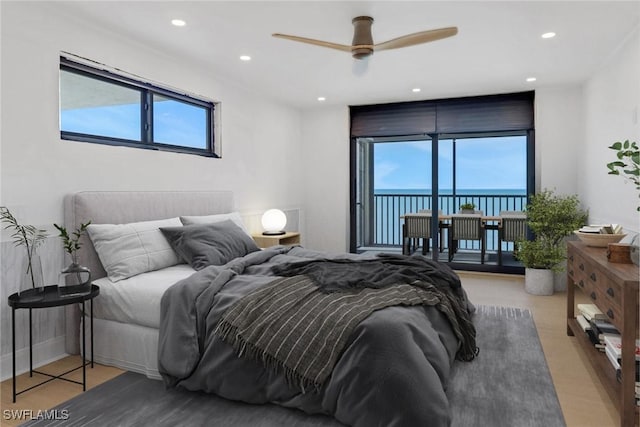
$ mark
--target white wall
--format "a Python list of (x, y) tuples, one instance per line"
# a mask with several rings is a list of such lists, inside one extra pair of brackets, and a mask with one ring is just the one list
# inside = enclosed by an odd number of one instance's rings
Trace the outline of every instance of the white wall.
[(603, 58), (602, 66), (587, 83), (584, 90), (585, 118), (585, 134), (584, 142), (577, 153), (579, 166), (578, 171), (579, 176), (580, 192), (590, 211), (590, 221), (594, 223), (618, 223), (623, 225), (626, 231), (637, 233), (640, 229), (640, 216), (636, 210), (640, 203), (638, 192), (631, 183), (625, 181), (622, 177), (608, 175), (606, 164), (617, 159), (614, 151), (607, 148), (614, 142), (627, 139), (640, 142), (640, 127), (638, 120), (640, 101), (640, 30), (636, 27), (635, 31), (607, 58)]
[[(220, 79), (213, 70), (200, 68), (198, 64), (148, 48), (118, 34), (104, 30), (59, 12), (54, 4), (43, 2), (3, 2), (1, 20), (1, 96), (0, 205), (9, 207), (22, 223), (38, 225), (51, 231), (52, 236), (43, 249), (43, 257), (56, 260), (53, 270), (62, 269), (62, 249), (52, 224), (63, 222), (63, 195), (82, 190), (233, 190), (238, 211), (253, 214), (272, 207), (301, 208), (304, 201), (303, 181), (291, 178), (301, 175), (301, 116), (298, 111), (250, 93), (232, 82)], [(222, 160), (190, 155), (67, 141), (60, 140), (58, 123), (59, 51), (67, 51), (164, 84), (222, 102)], [(6, 356), (10, 351), (10, 324), (6, 296), (17, 290), (16, 267), (23, 248), (14, 248), (4, 232), (2, 247), (2, 343), (0, 355)], [(58, 337), (61, 331), (57, 329), (37, 339), (39, 343)], [(55, 277), (57, 271), (44, 273)], [(19, 348), (25, 343), (19, 336)]]
[(335, 107), (306, 112), (302, 118), (303, 151), (302, 164), (305, 164), (304, 172), (306, 235), (306, 246), (315, 249), (336, 252), (344, 252), (349, 250), (349, 150), (350, 144), (349, 131), (350, 127), (348, 107)]
[(582, 88), (578, 86), (568, 86), (564, 87), (544, 87), (536, 90), (535, 97), (535, 124), (536, 190), (549, 189), (554, 190), (559, 194), (569, 195), (578, 193), (576, 158), (575, 154), (584, 141)]

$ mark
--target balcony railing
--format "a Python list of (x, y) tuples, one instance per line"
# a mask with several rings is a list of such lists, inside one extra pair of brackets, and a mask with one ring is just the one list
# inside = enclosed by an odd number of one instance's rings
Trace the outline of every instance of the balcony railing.
[[(369, 242), (362, 242), (364, 246), (402, 246), (401, 225), (401, 216), (407, 213), (416, 213), (421, 209), (432, 209), (432, 195), (402, 194), (374, 194), (374, 212), (373, 231), (368, 235), (372, 237)], [(525, 209), (527, 202), (527, 195), (483, 194), (466, 194), (462, 195), (438, 195), (439, 208), (444, 215), (457, 213), (461, 204), (472, 203), (487, 216), (498, 216), (500, 211), (509, 210), (521, 211)], [(497, 230), (487, 232), (487, 251), (497, 251)], [(479, 249), (479, 242), (465, 241), (460, 244), (460, 249)], [(512, 250), (512, 246), (503, 247), (504, 250)], [(446, 240), (443, 246), (447, 246)]]

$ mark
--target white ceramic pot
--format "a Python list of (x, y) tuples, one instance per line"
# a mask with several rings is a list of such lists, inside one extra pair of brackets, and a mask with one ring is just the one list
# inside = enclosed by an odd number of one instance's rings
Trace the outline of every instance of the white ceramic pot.
[(563, 263), (560, 271), (554, 271), (554, 292), (562, 292), (567, 290), (567, 276), (566, 267), (564, 263)]
[(552, 295), (554, 292), (554, 272), (549, 269), (541, 269), (525, 268), (525, 291), (530, 294), (535, 295)]

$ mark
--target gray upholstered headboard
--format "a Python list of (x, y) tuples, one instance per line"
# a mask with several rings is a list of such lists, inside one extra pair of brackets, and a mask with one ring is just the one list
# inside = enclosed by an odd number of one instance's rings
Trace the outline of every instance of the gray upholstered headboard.
[[(94, 224), (117, 224), (164, 219), (185, 215), (206, 215), (233, 212), (233, 193), (228, 191), (206, 192), (141, 192), (85, 191), (66, 196), (64, 208), (65, 216), (65, 227), (70, 231), (77, 229), (81, 224), (90, 221)], [(78, 254), (78, 263), (91, 269), (92, 280), (107, 276), (86, 233), (82, 238), (82, 247)]]
[[(184, 215), (206, 215), (232, 212), (234, 208), (233, 193), (229, 191), (165, 191), (86, 191), (65, 196), (64, 204), (64, 225), (70, 232), (77, 229), (81, 224), (90, 221), (94, 224), (120, 224), (171, 218)], [(81, 239), (82, 247), (78, 252), (78, 263), (90, 269), (92, 280), (107, 276), (93, 246), (86, 233)], [(67, 310), (66, 333), (66, 351), (71, 354), (78, 353), (79, 314), (77, 310)]]

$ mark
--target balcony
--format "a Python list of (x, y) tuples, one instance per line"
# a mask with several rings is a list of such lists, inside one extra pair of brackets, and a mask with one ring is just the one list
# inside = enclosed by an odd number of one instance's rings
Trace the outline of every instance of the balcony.
[[(372, 250), (395, 251), (401, 250), (402, 244), (402, 223), (401, 216), (407, 213), (415, 213), (422, 209), (432, 209), (432, 196), (428, 194), (379, 194), (375, 193), (373, 197), (373, 204), (371, 208), (373, 219), (360, 237), (359, 251)], [(457, 213), (459, 206), (465, 203), (472, 203), (487, 216), (497, 216), (500, 212), (505, 210), (520, 211), (525, 209), (527, 202), (527, 196), (523, 194), (474, 194), (466, 192), (468, 194), (443, 194), (438, 196), (439, 209), (446, 215)], [(486, 230), (486, 250), (488, 254), (488, 262), (496, 261), (498, 246), (497, 230)], [(459, 252), (464, 252), (479, 256), (480, 246), (478, 241), (460, 241), (458, 248)], [(502, 242), (503, 255), (509, 260), (513, 251), (513, 243)], [(441, 243), (444, 251), (448, 251), (448, 245), (446, 237)], [(465, 259), (463, 254), (461, 258), (456, 255), (456, 259)], [(473, 260), (473, 255), (468, 258)]]

